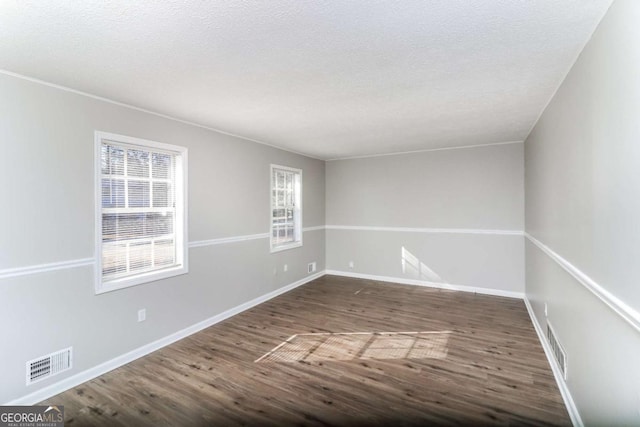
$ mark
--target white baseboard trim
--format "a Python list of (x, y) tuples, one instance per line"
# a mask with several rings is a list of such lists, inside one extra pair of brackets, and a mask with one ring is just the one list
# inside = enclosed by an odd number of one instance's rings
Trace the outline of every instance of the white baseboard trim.
[(563, 377), (563, 375), (556, 361), (543, 329), (539, 323), (530, 303), (527, 297), (525, 295), (524, 301), (535, 330), (551, 367), (557, 384), (567, 410), (574, 426), (579, 427), (583, 427), (584, 425), (569, 389)]
[(329, 275), (358, 278), (404, 284), (437, 288), (458, 291), (479, 293), (489, 295), (523, 299), (535, 330), (551, 367), (563, 400), (574, 426), (579, 427), (583, 427), (583, 423), (563, 376), (546, 339), (541, 326), (538, 322), (529, 301), (524, 293), (500, 290), (448, 284), (429, 282), (410, 279), (366, 274), (333, 270), (326, 270), (325, 273)]
[(27, 405), (32, 405), (75, 387), (157, 350), (242, 312), (302, 285), (325, 275), (325, 271), (321, 271), (230, 309), (172, 334), (140, 347), (94, 367), (81, 372), (19, 398), (4, 404), (8, 406)]
[(387, 282), (403, 284), (436, 288), (450, 290), (476, 293), (495, 296), (507, 297), (511, 298), (524, 299), (524, 292), (507, 291), (496, 289), (476, 287), (424, 281), (412, 279), (384, 276), (366, 274), (333, 270), (326, 270), (326, 274), (347, 277), (366, 279)]

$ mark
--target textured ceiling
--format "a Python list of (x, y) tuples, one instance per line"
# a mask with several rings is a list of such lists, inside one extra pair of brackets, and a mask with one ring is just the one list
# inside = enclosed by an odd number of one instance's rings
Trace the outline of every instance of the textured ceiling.
[(235, 0), (231, 1), (83, 0), (1, 0), (0, 5), (0, 69), (47, 81), (324, 159), (523, 140), (606, 11), (612, 0), (346, 0)]

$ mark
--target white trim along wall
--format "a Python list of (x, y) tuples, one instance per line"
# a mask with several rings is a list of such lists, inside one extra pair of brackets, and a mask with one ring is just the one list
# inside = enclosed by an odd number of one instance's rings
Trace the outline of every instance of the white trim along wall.
[(333, 275), (371, 280), (383, 282), (404, 284), (408, 285), (419, 286), (448, 290), (474, 293), (511, 298), (524, 299), (524, 293), (520, 292), (504, 291), (504, 290), (453, 284), (447, 283), (440, 283), (421, 280), (416, 280), (394, 277), (382, 276), (334, 270), (326, 270), (326, 274)]
[(165, 119), (214, 132), (220, 134), (248, 141), (287, 152), (298, 155), (318, 160), (320, 160), (320, 158), (268, 143), (255, 139), (214, 128), (194, 122), (177, 118), (169, 115), (160, 113), (136, 106), (96, 95), (61, 85), (56, 84), (2, 69), (0, 69), (0, 74), (12, 77), (78, 95), (132, 110)]
[(598, 298), (602, 302), (612, 310), (637, 331), (640, 332), (640, 314), (638, 312), (602, 287), (598, 283), (547, 246), (528, 233), (525, 233), (526, 238), (544, 252), (548, 256), (573, 277), (583, 286)]
[(541, 325), (539, 323), (529, 300), (525, 295), (523, 299), (537, 335), (550, 365), (555, 379), (564, 402), (572, 422), (575, 427), (584, 426), (576, 405), (568, 387), (567, 383), (561, 370), (555, 358), (552, 350)]
[[(77, 268), (87, 266), (92, 266), (96, 264), (96, 258), (83, 258), (72, 260), (62, 261), (36, 265), (4, 269), (0, 269), (0, 279), (5, 279), (33, 274), (43, 273), (52, 271)], [(249, 235), (235, 236), (206, 240), (188, 242), (188, 249), (210, 246), (255, 240), (264, 239), (269, 239), (269, 232)], [(324, 230), (326, 226), (314, 226), (303, 228), (302, 232), (309, 232), (313, 231)]]
[(324, 270), (251, 300), (162, 338), (126, 353), (92, 368), (83, 371), (24, 396), (3, 404), (8, 406), (23, 405), (32, 405), (56, 395), (97, 377), (184, 338), (262, 303), (274, 298), (297, 287), (301, 286), (324, 275)]
[[(0, 72), (0, 109), (6, 112), (0, 130), (16, 148), (0, 169), (2, 180), (13, 183), (4, 189), (6, 198), (12, 201), (12, 207), (0, 210), (0, 220), (7, 225), (0, 240), (0, 286), (4, 308), (0, 314), (0, 333), (7, 342), (20, 343), (4, 354), (1, 369), (0, 403), (13, 400), (95, 367), (264, 295), (311, 276), (307, 265), (316, 263), (318, 271), (325, 271), (325, 231), (310, 231), (325, 223), (325, 165), (322, 161), (147, 111), (32, 79)], [(189, 152), (188, 181), (189, 234), (192, 241), (187, 244), (189, 273), (96, 296), (94, 286), (97, 255), (95, 245), (96, 208), (95, 185), (96, 167), (95, 130), (183, 147)], [(268, 242), (269, 164), (285, 164), (303, 170), (305, 222), (314, 227), (305, 233), (305, 246), (271, 255)], [(73, 346), (73, 369), (31, 385), (25, 385), (24, 362)], [(17, 174), (28, 174), (30, 179), (10, 180)], [(147, 314), (142, 320), (136, 315), (143, 309)], [(55, 324), (57, 333), (46, 333)]]
[[(96, 377), (176, 341), (294, 288), (327, 274), (420, 286), (513, 298), (523, 299), (553, 372), (574, 425), (581, 426), (582, 422), (570, 392), (550, 349), (541, 326), (534, 314), (529, 301), (522, 292), (515, 292), (446, 283), (438, 283), (421, 280), (415, 280), (329, 269), (303, 279), (241, 305), (121, 356), (32, 393), (7, 403), (14, 405), (20, 404), (25, 405), (33, 404)], [(632, 309), (607, 292), (585, 274), (531, 235), (515, 230), (447, 229), (392, 227), (346, 226), (327, 225), (307, 227), (302, 232), (309, 232), (327, 229), (405, 232), (467, 234), (523, 235), (539, 248), (622, 318), (637, 330), (640, 330), (640, 316)], [(92, 257), (46, 264), (0, 270), (0, 279), (23, 276), (58, 270), (92, 266), (96, 263)], [(268, 232), (250, 235), (236, 236), (189, 242), (189, 248), (195, 248), (270, 238)]]
[(637, 116), (640, 93), (640, 82), (637, 77), (640, 59), (636, 46), (640, 37), (640, 1), (613, 1), (536, 121), (525, 140), (525, 168), (526, 294), (536, 321), (546, 330), (548, 323), (553, 323), (553, 336), (562, 348), (567, 365), (567, 383), (585, 425), (640, 425), (640, 366), (637, 362), (640, 351), (640, 264), (636, 261), (640, 256), (640, 230), (637, 226), (640, 213), (638, 167), (639, 152)]
[(447, 228), (425, 228), (403, 227), (389, 227), (367, 226), (334, 225), (327, 225), (325, 229), (332, 230), (350, 230), (373, 231), (384, 231), (397, 232), (420, 233), (443, 234), (477, 234), (500, 235), (508, 235), (523, 236), (525, 232), (518, 230), (502, 230), (480, 229), (469, 229)]

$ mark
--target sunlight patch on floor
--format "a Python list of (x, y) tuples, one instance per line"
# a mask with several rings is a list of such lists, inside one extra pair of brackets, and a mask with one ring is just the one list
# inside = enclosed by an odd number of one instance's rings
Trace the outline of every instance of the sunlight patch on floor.
[(426, 358), (443, 359), (447, 356), (447, 344), (451, 331), (431, 331), (427, 332), (372, 332), (295, 334), (259, 358), (254, 362), (291, 362), (306, 361), (310, 362), (325, 361), (343, 361), (357, 359), (422, 359)]

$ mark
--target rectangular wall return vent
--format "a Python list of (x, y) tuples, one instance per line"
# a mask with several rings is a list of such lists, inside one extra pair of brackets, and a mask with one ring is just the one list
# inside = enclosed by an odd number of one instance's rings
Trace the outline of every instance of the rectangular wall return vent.
[(562, 373), (564, 379), (567, 380), (567, 358), (566, 354), (564, 350), (557, 339), (557, 337), (553, 329), (549, 323), (547, 323), (547, 337), (555, 358)]
[(72, 365), (72, 347), (69, 348), (26, 362), (26, 384), (29, 385), (44, 379), (48, 378), (66, 370), (71, 369)]
[(316, 271), (316, 262), (313, 262), (308, 264), (308, 273), (312, 273)]

